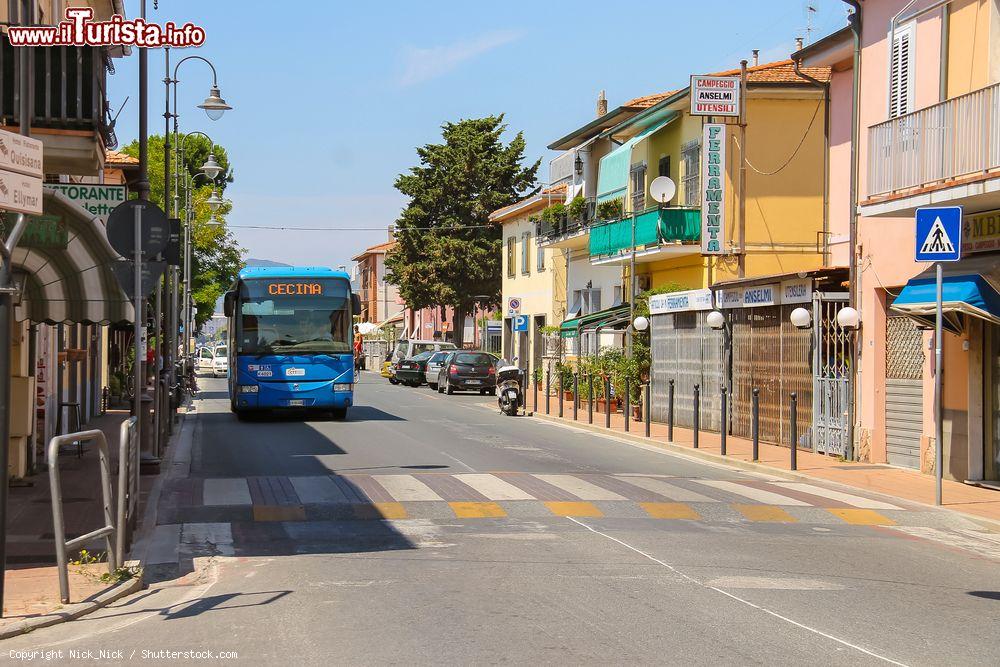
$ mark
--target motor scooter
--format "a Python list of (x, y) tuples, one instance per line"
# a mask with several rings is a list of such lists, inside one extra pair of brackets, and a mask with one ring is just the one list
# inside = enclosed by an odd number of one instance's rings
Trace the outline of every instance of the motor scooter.
[(522, 387), (523, 371), (516, 365), (517, 357), (511, 362), (501, 361), (497, 370), (497, 386), (498, 404), (501, 412), (509, 416), (515, 416), (524, 403)]

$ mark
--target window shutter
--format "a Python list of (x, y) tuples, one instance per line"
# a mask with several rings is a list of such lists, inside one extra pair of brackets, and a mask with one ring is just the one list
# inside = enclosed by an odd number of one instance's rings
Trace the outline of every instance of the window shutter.
[(892, 46), (889, 79), (889, 117), (894, 118), (911, 112), (913, 107), (912, 93), (913, 81), (913, 36), (912, 25), (898, 27), (895, 32)]

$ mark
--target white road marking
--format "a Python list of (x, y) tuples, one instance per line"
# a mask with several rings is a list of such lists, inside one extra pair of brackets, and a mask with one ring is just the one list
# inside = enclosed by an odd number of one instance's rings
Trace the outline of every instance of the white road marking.
[(490, 474), (480, 474), (457, 474), (452, 477), (465, 484), (491, 500), (535, 500), (534, 496), (507, 482)]
[(620, 475), (616, 475), (618, 479), (630, 484), (658, 494), (672, 500), (680, 502), (710, 502), (715, 503), (719, 501), (679, 486), (654, 478)]
[(180, 542), (182, 547), (201, 547), (210, 546), (214, 548), (220, 556), (235, 556), (231, 524), (223, 522), (212, 522), (208, 523), (183, 523), (180, 535)]
[(377, 482), (397, 501), (442, 501), (443, 499), (429, 487), (411, 475), (377, 475), (372, 478)]
[(617, 538), (593, 528), (587, 524), (573, 517), (566, 517), (571, 521), (583, 527), (591, 532), (606, 538), (638, 554), (649, 560), (662, 566), (693, 584), (722, 594), (733, 600), (763, 612), (790, 624), (885, 662), (902, 667), (906, 667), (905, 664), (809, 626), (782, 615), (765, 607), (758, 605), (719, 588), (702, 582), (682, 572), (672, 565), (649, 554)]
[(825, 488), (805, 483), (795, 482), (773, 481), (774, 485), (822, 497), (840, 501), (855, 507), (877, 510), (899, 510), (903, 508), (888, 503)]
[(955, 548), (961, 549), (989, 559), (1000, 561), (1000, 546), (990, 534), (977, 531), (963, 530), (955, 532), (928, 527), (906, 526), (891, 526), (890, 529), (895, 530), (913, 536), (922, 538)]
[(252, 501), (246, 478), (220, 478), (218, 479), (205, 479), (203, 485), (203, 499), (204, 505), (251, 505)]
[(790, 506), (810, 506), (809, 503), (757, 488), (722, 480), (691, 480), (699, 484), (708, 486), (766, 504)]
[(533, 476), (540, 480), (570, 493), (584, 500), (609, 501), (628, 500), (623, 496), (571, 475), (545, 474), (534, 474)]
[(290, 477), (289, 479), (299, 499), (304, 503), (319, 503), (346, 502), (347, 498), (334, 481), (328, 476), (307, 476), (303, 477)]

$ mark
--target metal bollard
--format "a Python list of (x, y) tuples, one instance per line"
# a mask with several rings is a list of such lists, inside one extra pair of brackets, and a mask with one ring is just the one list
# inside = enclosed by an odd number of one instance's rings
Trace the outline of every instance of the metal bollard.
[(790, 425), (791, 442), (790, 457), (790, 469), (793, 471), (797, 470), (797, 396), (796, 392), (791, 392), (790, 417), (791, 424)]
[(647, 382), (645, 386), (644, 405), (645, 435), (646, 439), (651, 437), (651, 384)]
[(564, 375), (561, 369), (559, 372), (559, 380), (558, 384), (559, 388), (558, 403), (558, 415), (561, 419), (564, 415)]
[(532, 385), (533, 391), (533, 412), (538, 412), (538, 388), (539, 382), (535, 378), (535, 374), (538, 369), (534, 369), (529, 379)]
[(574, 375), (573, 388), (574, 399), (573, 397), (573, 420), (577, 421), (578, 417), (579, 403), (579, 373), (575, 371)]
[(625, 432), (630, 432), (631, 409), (630, 382), (628, 378), (625, 378), (625, 394), (623, 407), (624, 425)]
[(604, 394), (606, 403), (605, 420), (606, 429), (611, 427), (611, 388), (610, 377), (605, 377), (605, 389)]
[(751, 418), (752, 440), (752, 461), (759, 461), (759, 388), (754, 388), (752, 392), (752, 411)]
[(550, 415), (550, 403), (551, 381), (551, 370), (546, 368), (546, 375), (545, 398), (545, 407), (546, 415)]
[(668, 442), (673, 442), (674, 412), (674, 380), (670, 379), (668, 383), (668, 434), (667, 438)]
[(694, 412), (693, 417), (693, 448), (698, 449), (699, 445), (700, 417), (700, 384), (694, 384), (693, 405)]
[(588, 424), (593, 424), (593, 409), (595, 401), (594, 388), (593, 375), (588, 373)]
[(721, 393), (721, 415), (720, 438), (721, 455), (725, 456), (727, 452), (727, 437), (728, 425), (727, 402), (727, 393), (725, 388), (722, 388)]

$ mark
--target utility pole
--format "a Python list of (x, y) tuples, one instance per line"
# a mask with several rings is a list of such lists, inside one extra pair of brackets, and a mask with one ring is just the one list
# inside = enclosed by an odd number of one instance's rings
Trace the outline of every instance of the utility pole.
[[(135, 273), (134, 318), (134, 413), (136, 417), (136, 437), (138, 442), (142, 443), (141, 432), (143, 403), (145, 384), (143, 365), (146, 350), (143, 339), (145, 312), (142, 296), (141, 281), (142, 274), (141, 237), (141, 208), (136, 207), (135, 216), (135, 240), (134, 269)], [(139, 59), (139, 178), (137, 184), (137, 195), (140, 200), (149, 200), (150, 186), (148, 175), (148, 50), (140, 46), (138, 55)], [(146, 20), (146, 0), (141, 0), (140, 13), (142, 19)], [(146, 458), (151, 459), (151, 452), (144, 452)]]
[(738, 264), (738, 278), (744, 278), (746, 271), (746, 161), (747, 91), (747, 60), (743, 59), (740, 64), (740, 107), (739, 124), (740, 146), (739, 193)]

